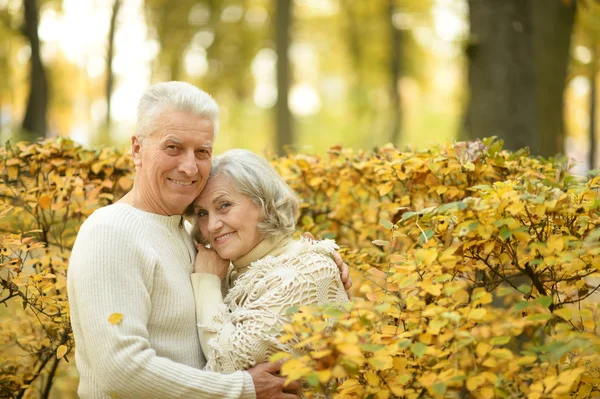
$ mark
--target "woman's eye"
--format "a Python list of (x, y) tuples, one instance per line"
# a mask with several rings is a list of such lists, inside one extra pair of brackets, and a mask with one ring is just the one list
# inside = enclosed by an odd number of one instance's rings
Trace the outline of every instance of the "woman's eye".
[(227, 202), (223, 202), (222, 204), (221, 202), (220, 209), (225, 209), (231, 206), (231, 203)]
[(207, 215), (207, 212), (204, 210), (200, 210), (196, 212), (197, 217), (203, 217)]

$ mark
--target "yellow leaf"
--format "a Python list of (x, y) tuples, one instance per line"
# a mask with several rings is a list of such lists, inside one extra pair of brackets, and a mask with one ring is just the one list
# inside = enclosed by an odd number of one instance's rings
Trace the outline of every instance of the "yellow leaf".
[(494, 390), (493, 388), (489, 387), (483, 387), (479, 392), (479, 396), (484, 399), (491, 399), (495, 397)]
[(452, 294), (452, 298), (458, 303), (468, 303), (469, 301), (469, 295), (467, 291), (463, 289), (458, 289), (460, 290), (456, 291)]
[(437, 284), (427, 283), (422, 283), (421, 286), (425, 291), (433, 296), (439, 296), (441, 293), (441, 285)]
[(482, 320), (487, 313), (487, 310), (484, 308), (474, 308), (476, 309), (472, 309), (469, 313), (468, 318), (472, 320)]
[(368, 359), (368, 363), (376, 370), (378, 371), (390, 369), (393, 367), (393, 358), (389, 355), (385, 355), (381, 356), (374, 356)]
[(387, 194), (392, 190), (394, 185), (393, 182), (389, 181), (391, 182), (387, 182), (378, 186), (378, 189), (380, 196), (383, 196)]
[(567, 321), (571, 320), (572, 314), (573, 313), (571, 309), (567, 308), (560, 308), (554, 310), (553, 313), (565, 320)]
[(48, 194), (42, 194), (39, 199), (38, 202), (39, 207), (43, 210), (49, 209), (50, 206), (52, 201), (52, 197)]
[(130, 190), (133, 184), (133, 180), (130, 178), (123, 176), (119, 178), (118, 183), (118, 184), (123, 190), (128, 191)]
[(562, 251), (564, 247), (564, 241), (563, 236), (559, 234), (555, 234), (555, 235), (550, 236), (547, 241), (547, 247), (553, 251), (554, 253), (558, 253)]
[(14, 180), (18, 178), (19, 172), (19, 166), (17, 165), (13, 166), (8, 166), (8, 180)]
[(123, 315), (120, 313), (114, 313), (109, 316), (108, 320), (111, 324), (115, 325), (120, 324), (123, 319)]
[(56, 355), (57, 359), (61, 359), (66, 354), (67, 350), (67, 346), (65, 345), (61, 345), (57, 348), (56, 353)]
[(485, 356), (490, 350), (492, 347), (491, 345), (482, 342), (477, 345), (476, 350), (477, 354), (481, 357)]
[(518, 359), (518, 364), (521, 365), (528, 365), (532, 364), (537, 360), (537, 356), (524, 356)]
[(491, 358), (487, 358), (482, 364), (484, 366), (492, 369), (496, 367), (497, 366), (497, 362), (495, 358), (489, 357)]
[(344, 343), (337, 345), (337, 347), (338, 351), (350, 356), (355, 356), (362, 357), (362, 353), (360, 350), (358, 345), (349, 343)]
[(331, 378), (332, 376), (332, 371), (328, 369), (324, 370), (317, 371), (317, 375), (319, 379), (319, 381), (323, 384), (327, 383)]
[(472, 392), (476, 390), (482, 385), (485, 383), (485, 378), (481, 375), (474, 375), (476, 376), (469, 377), (467, 380), (466, 385), (468, 390)]
[(490, 355), (500, 359), (511, 359), (513, 358), (513, 354), (510, 350), (502, 348), (500, 349), (494, 349), (490, 351)]

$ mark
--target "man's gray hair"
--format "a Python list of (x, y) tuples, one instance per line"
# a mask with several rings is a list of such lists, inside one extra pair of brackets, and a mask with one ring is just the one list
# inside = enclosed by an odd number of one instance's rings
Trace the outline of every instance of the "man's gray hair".
[(154, 84), (146, 90), (139, 101), (137, 112), (138, 117), (137, 122), (137, 137), (142, 140), (152, 133), (158, 128), (157, 123), (162, 113), (167, 110), (175, 110), (184, 112), (203, 117), (213, 122), (214, 130), (213, 142), (216, 139), (219, 128), (219, 108), (216, 102), (210, 95), (193, 85), (185, 82), (173, 81)]
[[(231, 149), (220, 155), (213, 157), (212, 167), (209, 178), (220, 176), (228, 177), (238, 191), (250, 197), (261, 210), (262, 219), (258, 226), (259, 231), (267, 238), (279, 238), (290, 235), (295, 231), (296, 221), (298, 214), (299, 202), (296, 194), (278, 174), (275, 170), (265, 159), (250, 151), (242, 149)], [(206, 243), (199, 231), (195, 217), (194, 217), (192, 233), (199, 242)]]

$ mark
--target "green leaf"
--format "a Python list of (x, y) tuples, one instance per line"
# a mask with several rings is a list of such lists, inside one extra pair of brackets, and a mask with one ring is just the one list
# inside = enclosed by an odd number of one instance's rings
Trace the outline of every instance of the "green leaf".
[(290, 306), (285, 310), (285, 314), (287, 315), (291, 315), (297, 313), (299, 309), (299, 307), (297, 306)]
[(517, 290), (524, 294), (529, 294), (531, 291), (531, 286), (527, 284), (522, 284), (524, 285), (520, 285), (517, 289), (519, 289)]
[(317, 374), (313, 372), (306, 376), (305, 379), (308, 383), (311, 386), (316, 387), (320, 385), (320, 382)]
[(520, 311), (529, 307), (533, 304), (532, 303), (528, 301), (521, 301), (515, 305), (513, 309), (513, 311)]
[(550, 314), (539, 313), (537, 314), (528, 315), (526, 319), (530, 321), (546, 321), (550, 320), (553, 316)]
[(504, 345), (511, 341), (511, 337), (509, 336), (497, 336), (499, 337), (495, 337), (489, 342), (493, 345)]
[(439, 395), (444, 395), (447, 389), (447, 387), (445, 383), (441, 382), (436, 382), (431, 386), (432, 391)]
[(546, 308), (548, 308), (553, 302), (553, 300), (551, 296), (541, 296), (537, 298), (536, 297), (535, 302), (541, 305)]
[(390, 230), (394, 228), (394, 224), (388, 220), (384, 218), (380, 218), (379, 223), (385, 228), (389, 230)]
[(417, 358), (421, 358), (426, 351), (428, 347), (424, 344), (420, 342), (418, 342), (410, 346), (411, 353), (412, 352)]
[(402, 214), (402, 216), (401, 220), (404, 221), (418, 214), (416, 213), (418, 212), (411, 211), (410, 212), (406, 212)]
[(371, 352), (376, 352), (380, 350), (384, 349), (387, 347), (385, 345), (369, 344), (364, 344), (359, 346), (362, 351)]
[(333, 308), (329, 308), (325, 309), (323, 313), (326, 315), (337, 319), (346, 315), (346, 312), (344, 312), (338, 309), (331, 307)]
[(505, 240), (511, 237), (513, 233), (510, 229), (505, 226), (503, 227), (502, 227), (499, 233), (499, 236), (504, 240)]

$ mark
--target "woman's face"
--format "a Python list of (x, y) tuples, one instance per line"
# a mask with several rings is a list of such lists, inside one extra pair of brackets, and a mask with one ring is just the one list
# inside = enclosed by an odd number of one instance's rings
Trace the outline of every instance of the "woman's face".
[(201, 194), (194, 203), (195, 216), (202, 234), (218, 254), (222, 258), (234, 261), (245, 255), (262, 241), (263, 237), (256, 226), (261, 220), (261, 210), (249, 197), (239, 192), (231, 181), (226, 176), (216, 176), (210, 178)]

